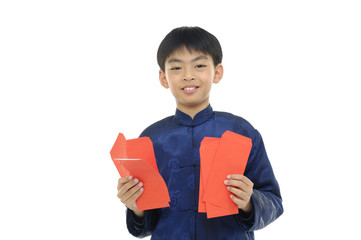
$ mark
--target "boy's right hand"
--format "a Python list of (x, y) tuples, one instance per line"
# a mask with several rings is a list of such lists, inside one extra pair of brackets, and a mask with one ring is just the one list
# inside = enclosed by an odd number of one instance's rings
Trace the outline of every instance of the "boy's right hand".
[(117, 195), (121, 202), (127, 206), (130, 209), (139, 217), (143, 217), (144, 215), (144, 211), (139, 211), (139, 210), (136, 204), (136, 201), (141, 194), (143, 193), (144, 189), (142, 188), (143, 184), (143, 183), (138, 180), (136, 177), (134, 180), (132, 176), (127, 176), (129, 177), (124, 177), (119, 179), (117, 189), (118, 189), (118, 193)]

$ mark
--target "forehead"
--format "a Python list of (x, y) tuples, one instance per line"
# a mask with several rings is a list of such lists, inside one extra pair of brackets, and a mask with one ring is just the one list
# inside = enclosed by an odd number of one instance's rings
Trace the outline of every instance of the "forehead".
[(170, 54), (167, 58), (165, 62), (167, 63), (178, 62), (185, 62), (190, 61), (205, 60), (212, 61), (212, 57), (208, 54), (206, 54), (202, 52), (193, 50), (189, 51), (186, 47), (176, 50)]

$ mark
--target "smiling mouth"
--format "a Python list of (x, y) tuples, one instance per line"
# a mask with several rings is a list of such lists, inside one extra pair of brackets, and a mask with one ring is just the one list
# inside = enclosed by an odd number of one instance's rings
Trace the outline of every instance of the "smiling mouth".
[(189, 86), (182, 88), (182, 89), (185, 94), (192, 94), (196, 92), (199, 87), (200, 86)]
[(196, 89), (200, 87), (196, 86), (193, 86), (195, 87), (188, 87), (182, 88), (182, 90), (189, 91), (195, 90)]

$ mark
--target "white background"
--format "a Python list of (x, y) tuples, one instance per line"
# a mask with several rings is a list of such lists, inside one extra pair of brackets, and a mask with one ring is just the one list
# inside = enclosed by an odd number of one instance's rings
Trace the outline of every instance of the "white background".
[(146, 126), (175, 112), (175, 104), (171, 93), (159, 86), (156, 53), (160, 40), (173, 28), (181, 26), (200, 26), (217, 36), (223, 47), (225, 72), (223, 80), (212, 88), (211, 104), (214, 110), (231, 112), (247, 119), (261, 132), (283, 195), (285, 213), (278, 220), (256, 234), (256, 239), (360, 239), (359, 229), (360, 201), (359, 187), (361, 119), (360, 114), (361, 44), (361, 9), (358, 1), (321, 1), (317, 0), (289, 1), (84, 1), (77, 0), (48, 1), (8, 1), (0, 2), (0, 122), (0, 239), (133, 239), (126, 230), (124, 208), (116, 196), (117, 172), (110, 158), (109, 152), (119, 132), (123, 132), (127, 138), (136, 138)]

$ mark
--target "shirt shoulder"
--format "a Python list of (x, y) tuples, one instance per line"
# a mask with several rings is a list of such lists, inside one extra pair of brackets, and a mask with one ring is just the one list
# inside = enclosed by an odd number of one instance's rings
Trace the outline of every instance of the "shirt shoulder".
[(214, 117), (216, 122), (219, 123), (218, 126), (226, 126), (230, 129), (227, 130), (230, 130), (239, 134), (249, 137), (253, 139), (255, 136), (259, 134), (259, 132), (255, 129), (251, 123), (244, 118), (227, 112), (216, 111)]
[(148, 136), (149, 137), (155, 136), (159, 134), (171, 126), (174, 122), (174, 116), (168, 116), (154, 123), (149, 126), (141, 133), (140, 137)]

